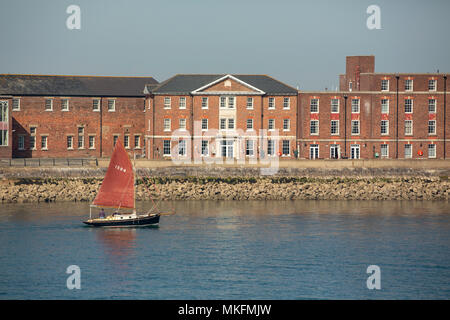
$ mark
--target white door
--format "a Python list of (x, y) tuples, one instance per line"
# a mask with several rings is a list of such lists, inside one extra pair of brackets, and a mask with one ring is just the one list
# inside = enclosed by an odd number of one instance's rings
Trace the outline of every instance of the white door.
[(360, 145), (351, 145), (351, 159), (360, 159)]
[(233, 158), (233, 140), (221, 140), (221, 156), (224, 157), (229, 158)]
[(340, 146), (335, 144), (332, 144), (330, 147), (330, 158), (333, 159), (339, 159), (340, 155)]
[(318, 144), (311, 144), (310, 147), (310, 159), (315, 159), (319, 158), (319, 148)]

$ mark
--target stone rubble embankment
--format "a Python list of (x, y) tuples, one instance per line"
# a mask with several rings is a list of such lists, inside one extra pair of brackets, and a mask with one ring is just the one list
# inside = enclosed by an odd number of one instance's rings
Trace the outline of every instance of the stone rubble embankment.
[[(162, 199), (167, 200), (286, 200), (305, 199), (328, 200), (439, 200), (450, 201), (450, 180), (446, 177), (427, 177), (407, 178), (353, 177), (345, 178), (275, 177), (271, 178), (259, 177), (228, 177), (224, 178), (210, 177), (197, 178), (199, 177), (166, 178), (158, 177), (138, 179), (136, 186), (136, 200)], [(5, 203), (23, 203), (73, 201), (93, 201), (98, 191), (103, 179), (97, 178), (43, 178), (9, 179), (0, 181), (0, 202)]]

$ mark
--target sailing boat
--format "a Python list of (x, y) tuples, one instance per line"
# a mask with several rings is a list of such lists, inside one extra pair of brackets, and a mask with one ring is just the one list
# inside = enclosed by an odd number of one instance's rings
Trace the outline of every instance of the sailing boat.
[[(136, 213), (134, 183), (135, 185), (135, 177), (132, 164), (128, 155), (122, 143), (118, 140), (115, 147), (104, 179), (97, 195), (90, 207), (90, 216), (88, 220), (82, 222), (90, 226), (105, 227), (125, 227), (158, 225), (160, 218), (160, 213), (152, 213), (153, 208), (146, 214), (140, 215)], [(92, 218), (92, 208), (96, 207), (107, 208), (116, 208), (114, 214), (97, 218)], [(131, 212), (125, 213), (118, 213), (121, 208), (127, 209)]]

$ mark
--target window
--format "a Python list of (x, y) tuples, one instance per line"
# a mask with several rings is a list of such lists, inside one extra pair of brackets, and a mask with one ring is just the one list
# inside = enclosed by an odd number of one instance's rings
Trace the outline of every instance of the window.
[(268, 130), (274, 130), (275, 128), (275, 119), (269, 119), (268, 122)]
[(30, 127), (30, 137), (29, 141), (30, 141), (29, 147), (31, 150), (35, 150), (36, 148), (36, 136), (35, 138), (36, 131), (36, 127)]
[(254, 141), (252, 140), (246, 140), (246, 156), (254, 156)]
[(114, 112), (115, 110), (115, 100), (113, 99), (109, 99), (108, 102), (108, 111), (110, 112)]
[(319, 145), (317, 144), (311, 144), (310, 147), (310, 159), (318, 159), (319, 157)]
[(339, 99), (331, 99), (331, 113), (339, 113)]
[(78, 148), (84, 148), (84, 127), (78, 127)]
[(8, 111), (8, 106), (7, 102), (0, 102), (0, 122), (9, 122)]
[(253, 99), (252, 97), (248, 97), (247, 100), (247, 109), (253, 109)]
[(330, 158), (333, 159), (338, 159), (340, 156), (340, 146), (337, 144), (331, 144), (330, 147)]
[(350, 80), (349, 85), (349, 91), (352, 91), (353, 84)]
[(283, 100), (283, 109), (290, 109), (290, 98), (286, 97)]
[(16, 98), (12, 99), (12, 111), (20, 111), (20, 100), (19, 98)]
[(36, 127), (30, 127), (30, 133), (31, 135), (35, 135), (36, 133)]
[(220, 97), (220, 108), (225, 108), (226, 106), (226, 97)]
[(436, 120), (429, 120), (428, 123), (428, 134), (431, 135), (435, 135), (436, 133)]
[(411, 79), (406, 79), (405, 82), (405, 91), (412, 91), (413, 89), (413, 80)]
[(226, 118), (221, 118), (220, 121), (220, 128), (221, 130), (225, 130), (226, 128)]
[(319, 133), (319, 120), (311, 120), (310, 123), (310, 134), (313, 135), (318, 135)]
[(429, 113), (436, 113), (436, 100), (434, 99), (429, 99), (428, 108)]
[(208, 130), (208, 119), (202, 119), (201, 122), (201, 126), (202, 130)]
[(129, 148), (130, 147), (129, 142), (130, 142), (129, 139), (129, 135), (124, 135), (124, 146), (125, 148)]
[(319, 99), (311, 99), (310, 102), (310, 112), (313, 113), (318, 113), (319, 111)]
[(149, 119), (148, 122), (148, 127), (147, 131), (151, 131), (151, 119)]
[(331, 120), (331, 129), (330, 131), (331, 135), (339, 135), (339, 120)]
[(381, 120), (381, 135), (388, 135), (389, 133), (389, 121), (387, 120)]
[(73, 136), (67, 136), (67, 149), (73, 149)]
[(282, 140), (282, 155), (285, 156), (289, 156), (290, 154), (290, 141), (288, 140)]
[(290, 129), (290, 119), (284, 119), (283, 122), (283, 131), (289, 131)]
[(247, 119), (247, 123), (246, 124), (247, 130), (253, 130), (253, 119)]
[(235, 108), (235, 97), (228, 97), (228, 108)]
[(18, 138), (18, 149), (20, 150), (24, 150), (25, 148), (25, 136), (23, 135), (19, 135)]
[(428, 157), (431, 158), (435, 158), (436, 156), (436, 145), (434, 144), (429, 144), (428, 147)]
[(267, 145), (267, 153), (270, 157), (271, 156), (275, 155), (275, 146), (274, 141), (269, 139), (268, 141), (267, 139), (268, 144)]
[(180, 97), (179, 100), (179, 109), (186, 109), (186, 97)]
[(355, 145), (350, 145), (350, 151), (351, 149), (350, 155), (351, 159), (360, 159), (360, 145), (358, 144), (353, 144)]
[(269, 104), (268, 109), (275, 109), (275, 98), (271, 97), (269, 99)]
[(69, 111), (69, 100), (67, 99), (62, 99), (61, 102), (61, 111)]
[(170, 131), (171, 129), (171, 119), (167, 118), (165, 118), (164, 121), (164, 131)]
[(380, 150), (381, 156), (382, 157), (387, 158), (388, 156), (389, 151), (388, 144), (381, 144)]
[(405, 113), (412, 113), (413, 111), (413, 100), (411, 99), (405, 99)]
[(389, 80), (385, 79), (381, 80), (381, 91), (389, 91)]
[(351, 106), (351, 112), (354, 113), (359, 113), (360, 111), (360, 99), (352, 99)]
[(404, 147), (404, 157), (407, 158), (412, 158), (412, 145), (410, 144), (405, 144)]
[(91, 135), (89, 137), (89, 149), (95, 149), (95, 136)]
[(209, 142), (206, 140), (202, 140), (201, 143), (201, 155), (204, 156), (208, 156), (209, 154)]
[(113, 138), (113, 145), (115, 146), (118, 140), (118, 135), (114, 135)]
[(178, 155), (181, 156), (186, 156), (186, 140), (179, 140), (178, 147)]
[(384, 114), (388, 114), (389, 112), (389, 99), (381, 99), (381, 113)]
[(45, 111), (52, 111), (53, 109), (53, 99), (45, 99)]
[(352, 120), (351, 123), (351, 134), (354, 135), (359, 135), (360, 131), (360, 124), (359, 120)]
[(41, 136), (41, 149), (43, 150), (47, 150), (48, 148), (48, 137), (44, 135), (45, 136)]
[(411, 120), (405, 120), (405, 135), (412, 135), (413, 133), (413, 121)]
[(165, 97), (164, 100), (164, 109), (170, 109), (171, 107), (171, 98), (169, 97)]
[(234, 129), (235, 127), (235, 125), (234, 118), (229, 118), (228, 121), (228, 129)]
[(93, 99), (93, 111), (100, 111), (100, 99)]
[(180, 120), (179, 118), (179, 129), (182, 130), (186, 130), (186, 120), (185, 118), (181, 118)]
[(428, 83), (428, 87), (429, 91), (436, 91), (437, 83), (437, 81), (435, 80), (429, 80)]
[(136, 149), (140, 148), (140, 135), (135, 135), (134, 138), (134, 148), (138, 148)]
[(169, 140), (164, 140), (163, 143), (163, 155), (166, 156), (170, 156), (171, 154), (171, 141)]
[(202, 97), (202, 109), (208, 109), (208, 97)]

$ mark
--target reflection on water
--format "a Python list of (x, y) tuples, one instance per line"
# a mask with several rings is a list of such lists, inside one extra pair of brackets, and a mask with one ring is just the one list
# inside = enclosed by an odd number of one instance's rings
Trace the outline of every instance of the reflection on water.
[[(89, 216), (89, 203), (14, 204), (2, 205), (0, 211), (0, 299), (215, 299), (306, 299), (311, 298), (330, 299), (395, 299), (450, 298), (450, 207), (448, 202), (392, 201), (308, 201), (179, 201), (162, 203), (162, 211), (175, 207), (177, 214), (173, 216), (162, 216), (159, 228), (94, 228), (86, 226), (81, 222)], [(369, 291), (365, 286), (367, 265), (379, 264), (382, 274), (382, 291)], [(82, 291), (69, 291), (65, 286), (67, 265), (80, 265), (82, 276)], [(146, 211), (152, 203), (138, 202), (138, 211)]]

